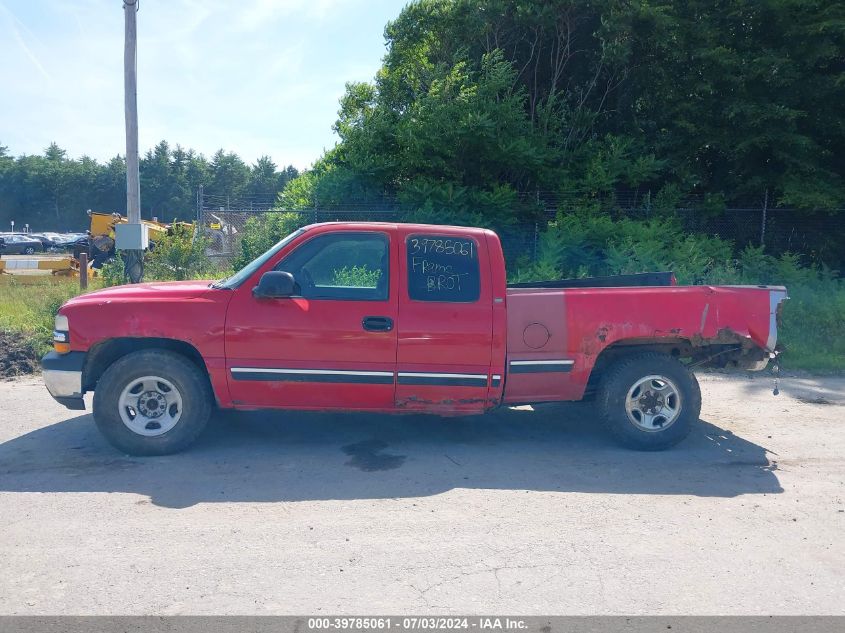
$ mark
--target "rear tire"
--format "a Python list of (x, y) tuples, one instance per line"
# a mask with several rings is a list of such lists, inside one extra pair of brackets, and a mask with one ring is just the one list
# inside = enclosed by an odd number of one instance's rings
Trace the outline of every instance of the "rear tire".
[(196, 440), (206, 426), (212, 407), (212, 396), (207, 377), (198, 367), (182, 355), (163, 350), (144, 350), (131, 353), (119, 359), (104, 372), (95, 389), (93, 411), (96, 425), (110, 443), (123, 452), (131, 455), (144, 456), (172, 454), (185, 449)]
[(679, 360), (661, 353), (647, 352), (622, 358), (610, 368), (602, 382), (598, 394), (598, 402), (604, 422), (615, 439), (625, 446), (639, 450), (663, 450), (680, 442), (688, 435), (699, 418), (701, 405), (701, 394), (696, 378)]

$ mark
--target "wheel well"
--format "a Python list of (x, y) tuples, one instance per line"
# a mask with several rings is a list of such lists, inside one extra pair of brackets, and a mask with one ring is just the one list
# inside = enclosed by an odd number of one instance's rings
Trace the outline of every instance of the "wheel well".
[(149, 349), (162, 349), (177, 353), (185, 357), (193, 363), (208, 377), (208, 371), (202, 356), (194, 346), (183, 341), (164, 338), (138, 338), (127, 337), (108, 339), (97, 344), (89, 350), (83, 370), (83, 390), (93, 390), (99, 379), (108, 367), (121, 357), (132, 352)]
[(594, 395), (605, 373), (610, 366), (622, 358), (635, 354), (646, 352), (657, 352), (676, 358), (689, 357), (693, 355), (693, 347), (690, 341), (686, 339), (635, 339), (616, 342), (603, 349), (597, 358), (590, 375), (585, 392), (585, 399)]
[(739, 336), (732, 342), (728, 336), (723, 339), (693, 342), (689, 339), (681, 338), (659, 338), (629, 339), (616, 342), (606, 347), (598, 356), (591, 372), (585, 392), (585, 399), (594, 395), (607, 369), (615, 362), (624, 357), (644, 352), (656, 352), (679, 359), (686, 359), (698, 367), (724, 367), (734, 365), (750, 350)]

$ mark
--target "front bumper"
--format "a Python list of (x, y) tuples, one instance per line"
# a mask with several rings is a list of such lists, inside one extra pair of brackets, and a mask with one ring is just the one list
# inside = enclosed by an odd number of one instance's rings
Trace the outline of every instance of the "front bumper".
[(71, 352), (64, 354), (59, 354), (54, 351), (45, 355), (42, 359), (42, 372), (45, 384), (50, 394), (55, 400), (69, 409), (76, 410), (85, 410), (83, 397), (84, 393), (82, 385), (82, 374), (86, 356), (86, 352)]

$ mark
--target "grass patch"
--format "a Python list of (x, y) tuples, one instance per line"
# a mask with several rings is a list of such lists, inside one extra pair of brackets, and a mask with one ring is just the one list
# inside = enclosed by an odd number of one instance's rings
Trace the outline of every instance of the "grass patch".
[(48, 276), (44, 276), (42, 280), (21, 283), (12, 276), (5, 277), (0, 284), (0, 335), (4, 343), (3, 347), (8, 357), (14, 349), (14, 358), (20, 358), (21, 362), (16, 361), (8, 367), (3, 366), (2, 373), (6, 375), (14, 375), (26, 371), (17, 371), (15, 367), (25, 367), (24, 359), (31, 357), (38, 358), (51, 349), (54, 316), (64, 302), (80, 293), (78, 280)]
[(818, 287), (788, 286), (790, 299), (784, 306), (782, 327), (779, 333), (779, 341), (784, 347), (781, 364), (784, 369), (799, 369), (818, 372), (838, 372), (845, 371), (845, 337), (841, 336), (845, 328), (845, 289), (840, 282), (829, 282)]

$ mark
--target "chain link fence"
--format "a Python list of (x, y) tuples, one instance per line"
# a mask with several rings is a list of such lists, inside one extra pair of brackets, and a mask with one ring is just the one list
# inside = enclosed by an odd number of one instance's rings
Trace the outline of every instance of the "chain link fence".
[[(808, 262), (824, 264), (836, 270), (845, 270), (845, 210), (810, 212), (785, 208), (733, 207), (709, 213), (701, 207), (687, 204), (676, 208), (673, 214), (687, 232), (716, 236), (733, 242), (738, 251), (748, 245), (763, 246), (767, 253), (777, 256), (788, 252), (801, 254)], [(373, 202), (359, 202), (300, 210), (281, 209), (268, 202), (250, 201), (250, 205), (205, 207), (199, 210), (197, 218), (210, 241), (209, 254), (223, 266), (229, 265), (240, 253), (240, 241), (248, 221), (260, 222), (267, 212), (284, 212), (301, 214), (303, 224), (340, 221), (404, 222), (410, 213), (394, 200), (380, 200)], [(507, 253), (538, 261), (540, 236), (550, 221), (575, 209), (574, 203), (570, 208), (565, 199), (547, 201), (537, 197), (538, 211), (536, 220), (518, 223), (508, 228), (502, 236)], [(646, 205), (616, 206), (615, 216), (643, 220), (667, 217)]]

